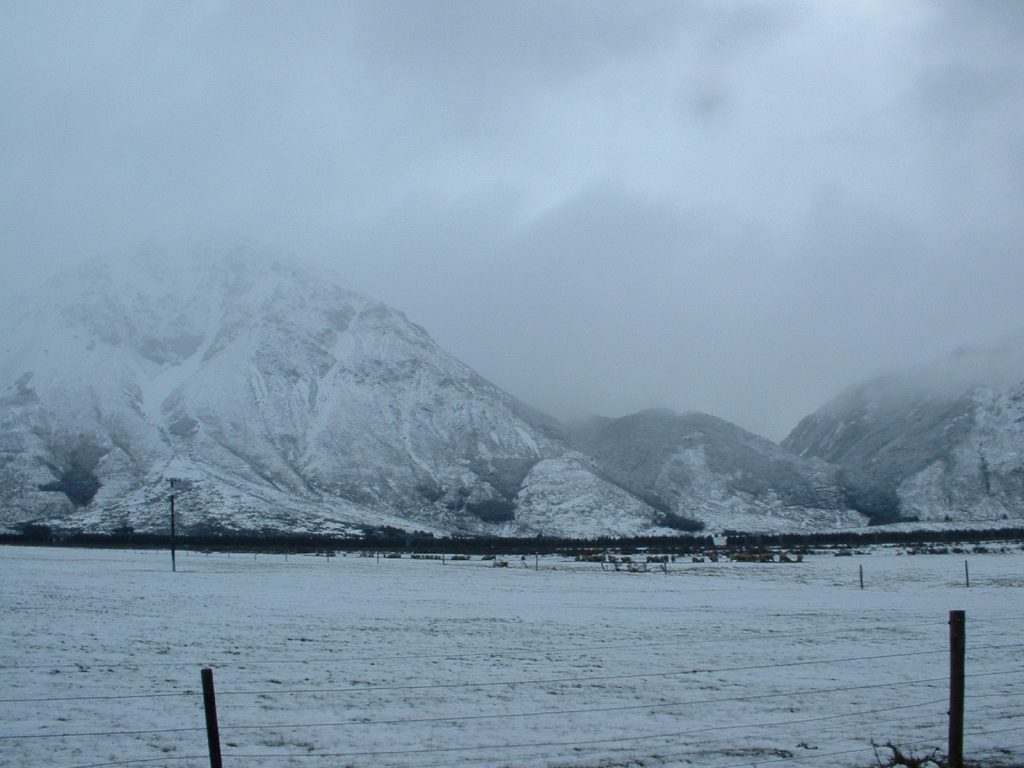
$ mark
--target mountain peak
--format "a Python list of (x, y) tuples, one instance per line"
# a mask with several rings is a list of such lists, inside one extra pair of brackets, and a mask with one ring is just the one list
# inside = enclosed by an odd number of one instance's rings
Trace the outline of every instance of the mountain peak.
[[(450, 532), (534, 532), (530, 520), (543, 520), (546, 534), (573, 533), (588, 510), (558, 499), (573, 487), (548, 486), (539, 497), (540, 477), (550, 478), (551, 459), (570, 461), (577, 486), (607, 505), (624, 493), (592, 474), (587, 459), (561, 444), (554, 422), (515, 400), (437, 346), (427, 332), (390, 307), (347, 290), (332, 275), (248, 246), (219, 253), (199, 253), (173, 259), (156, 247), (129, 261), (92, 260), (51, 281), (53, 289), (7, 337), (10, 345), (0, 361), (0, 421), (6, 430), (0, 450), (17, 458), (0, 467), (7, 526), (30, 519), (71, 528), (108, 529), (128, 524), (139, 531), (163, 526), (166, 477), (190, 477), (189, 489), (181, 495), (184, 528), (258, 529), (343, 531), (382, 525)], [(625, 530), (655, 530), (650, 509), (636, 499), (630, 510), (618, 514)], [(555, 521), (538, 500), (565, 513)]]

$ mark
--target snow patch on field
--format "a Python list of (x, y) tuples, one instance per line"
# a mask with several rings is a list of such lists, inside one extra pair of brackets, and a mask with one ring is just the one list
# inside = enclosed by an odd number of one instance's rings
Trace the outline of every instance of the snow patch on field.
[[(67, 768), (134, 758), (168, 766), (207, 764), (199, 681), (201, 666), (215, 668), (225, 765), (478, 766), (739, 766), (792, 758), (797, 765), (864, 766), (873, 764), (871, 741), (892, 741), (921, 750), (945, 744), (948, 610), (968, 610), (967, 752), (981, 758), (1002, 747), (1020, 762), (1024, 709), (1021, 631), (1024, 625), (1024, 552), (972, 557), (972, 588), (963, 587), (963, 556), (900, 556), (893, 549), (841, 558), (822, 553), (792, 564), (670, 562), (668, 572), (626, 573), (558, 558), (497, 558), (510, 566), (496, 569), (490, 561), (180, 553), (175, 574), (165, 552), (105, 551), (0, 547), (0, 723), (3, 765)], [(857, 589), (858, 566), (864, 566), (865, 590)]]

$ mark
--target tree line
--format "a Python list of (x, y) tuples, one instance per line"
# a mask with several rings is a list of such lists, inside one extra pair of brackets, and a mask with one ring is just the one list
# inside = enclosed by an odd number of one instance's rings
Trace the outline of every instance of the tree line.
[[(247, 532), (216, 530), (189, 533), (175, 537), (178, 548), (195, 550), (282, 553), (393, 551), (409, 553), (538, 555), (553, 554), (570, 556), (612, 550), (622, 553), (653, 552), (668, 554), (691, 554), (719, 550), (807, 549), (813, 547), (853, 547), (886, 544), (916, 545), (966, 543), (986, 541), (1024, 541), (1024, 527), (989, 530), (956, 529), (901, 531), (878, 530), (802, 533), (753, 533), (728, 530), (718, 544), (711, 535), (683, 534), (668, 536), (600, 537), (586, 539), (543, 536), (528, 537), (460, 536), (445, 537), (387, 527), (366, 529), (361, 536), (340, 536), (325, 534), (298, 534), (275, 531)], [(171, 543), (169, 534), (136, 532), (128, 528), (102, 533), (70, 532), (30, 523), (18, 533), (0, 534), (0, 544), (105, 548), (168, 549)]]

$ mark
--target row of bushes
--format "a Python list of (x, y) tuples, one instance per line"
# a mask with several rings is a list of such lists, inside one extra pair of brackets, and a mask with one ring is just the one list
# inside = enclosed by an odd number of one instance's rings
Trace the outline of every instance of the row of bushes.
[(978, 529), (909, 530), (896, 531), (869, 529), (860, 531), (826, 532), (807, 533), (753, 534), (734, 531), (725, 531), (727, 546), (746, 549), (775, 548), (796, 548), (850, 546), (854, 547), (887, 544), (919, 545), (934, 544), (976, 543), (986, 541), (1024, 541), (1024, 528)]
[[(686, 535), (666, 537), (648, 537), (576, 539), (553, 537), (437, 537), (428, 533), (414, 533), (392, 528), (377, 528), (366, 531), (361, 537), (343, 537), (327, 535), (272, 532), (252, 533), (222, 531), (186, 534), (175, 537), (179, 548), (226, 551), (295, 552), (388, 550), (412, 553), (521, 554), (575, 554), (596, 549), (614, 549), (627, 552), (656, 548), (660, 551), (690, 553), (715, 546), (711, 537)], [(169, 548), (170, 536), (165, 534), (138, 533), (124, 530), (107, 533), (94, 533), (54, 531), (45, 526), (29, 524), (18, 534), (0, 535), (0, 543), (103, 548)]]

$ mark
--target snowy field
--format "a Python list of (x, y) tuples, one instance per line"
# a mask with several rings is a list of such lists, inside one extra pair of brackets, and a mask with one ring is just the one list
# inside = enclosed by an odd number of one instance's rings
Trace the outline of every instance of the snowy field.
[[(563, 767), (660, 766), (878, 766), (871, 744), (892, 741), (918, 754), (945, 747), (948, 697), (948, 611), (967, 610), (966, 756), (988, 765), (1024, 764), (1024, 553), (909, 556), (890, 549), (845, 558), (822, 553), (792, 564), (673, 562), (667, 572), (625, 573), (559, 558), (509, 559), (508, 569), (474, 558), (467, 562), (376, 558), (180, 553), (174, 574), (167, 553), (0, 547), (0, 764), (7, 766), (208, 766), (199, 671), (206, 664), (215, 670), (225, 766)], [(964, 585), (964, 557), (970, 561), (971, 588)], [(858, 566), (864, 569), (865, 589), (858, 589)]]

